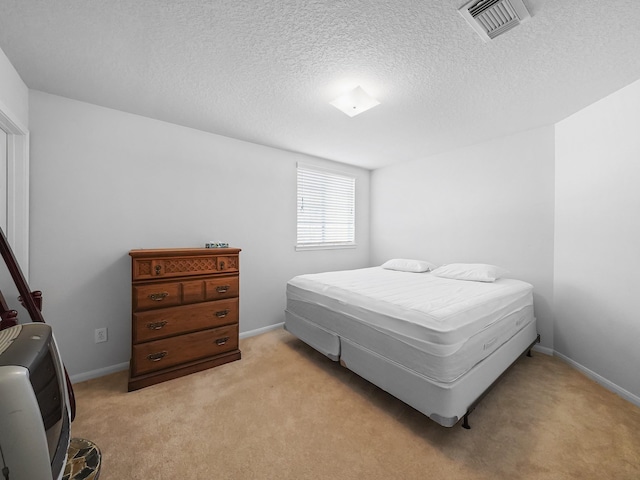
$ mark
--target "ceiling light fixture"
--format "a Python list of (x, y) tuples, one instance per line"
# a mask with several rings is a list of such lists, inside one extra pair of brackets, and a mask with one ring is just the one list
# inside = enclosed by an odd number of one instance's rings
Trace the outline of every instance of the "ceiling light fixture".
[(357, 87), (332, 101), (330, 104), (334, 106), (346, 114), (350, 117), (353, 117), (380, 104), (380, 102), (366, 93), (359, 85)]

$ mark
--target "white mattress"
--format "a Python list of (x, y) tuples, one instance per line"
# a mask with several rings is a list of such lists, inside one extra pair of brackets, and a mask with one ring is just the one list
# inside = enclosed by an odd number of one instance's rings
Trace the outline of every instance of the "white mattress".
[(532, 304), (532, 285), (514, 279), (500, 279), (492, 283), (473, 282), (441, 278), (429, 273), (408, 273), (373, 267), (364, 269), (297, 276), (288, 282), (286, 323), (307, 321), (409, 368), (434, 381), (444, 383), (453, 382), (478, 363), (496, 350), (526, 326), (535, 321)]

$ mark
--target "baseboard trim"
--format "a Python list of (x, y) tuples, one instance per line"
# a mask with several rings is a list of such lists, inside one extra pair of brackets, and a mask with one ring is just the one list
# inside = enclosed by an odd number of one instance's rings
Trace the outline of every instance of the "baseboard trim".
[(240, 333), (238, 338), (242, 339), (252, 337), (258, 335), (274, 330), (282, 328), (284, 326), (284, 322), (283, 322), (263, 327), (249, 331)]
[(640, 397), (637, 396), (594, 372), (564, 355), (555, 351), (554, 356), (578, 370), (597, 383), (628, 401), (639, 407), (640, 407)]
[(82, 373), (70, 376), (71, 383), (73, 384), (101, 377), (107, 375), (129, 369), (129, 362), (124, 362), (119, 364), (118, 364)]
[(533, 350), (550, 356), (554, 356), (558, 358), (605, 388), (637, 406), (640, 407), (640, 397), (628, 391), (587, 368), (566, 356), (550, 348), (538, 345), (533, 347)]
[(542, 346), (538, 344), (533, 347), (534, 351), (542, 353), (549, 356), (553, 356), (554, 354), (554, 350), (547, 347)]

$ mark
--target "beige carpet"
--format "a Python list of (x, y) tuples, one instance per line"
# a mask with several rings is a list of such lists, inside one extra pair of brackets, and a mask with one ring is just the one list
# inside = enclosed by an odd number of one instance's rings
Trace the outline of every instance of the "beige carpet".
[(72, 428), (73, 436), (90, 439), (100, 447), (104, 458), (100, 480), (151, 479), (448, 479), (593, 479), (640, 480), (640, 409), (606, 390), (557, 359), (534, 352), (533, 358), (522, 358), (470, 416), (471, 429), (444, 428), (318, 353), (281, 329), (241, 341), (243, 360), (127, 394), (126, 371), (75, 385), (79, 412)]

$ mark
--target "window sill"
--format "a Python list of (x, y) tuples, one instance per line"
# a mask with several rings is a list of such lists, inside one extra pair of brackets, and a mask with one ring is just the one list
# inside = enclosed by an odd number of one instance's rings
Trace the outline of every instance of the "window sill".
[(323, 250), (346, 249), (352, 249), (357, 248), (357, 244), (353, 243), (348, 244), (330, 244), (308, 245), (296, 245), (295, 248), (296, 251), (302, 251)]

